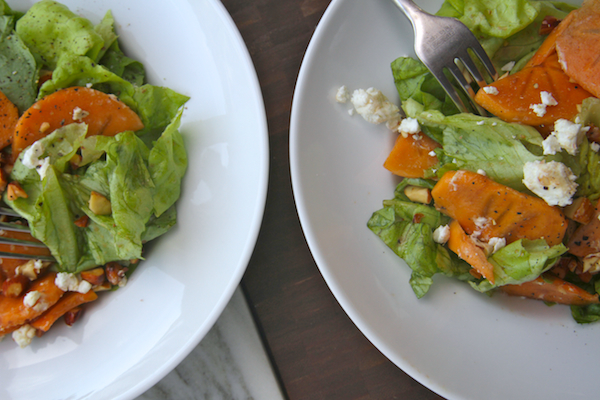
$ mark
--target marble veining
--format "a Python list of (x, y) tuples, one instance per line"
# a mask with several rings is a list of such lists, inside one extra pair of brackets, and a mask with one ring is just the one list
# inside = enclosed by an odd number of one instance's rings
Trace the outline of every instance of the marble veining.
[(248, 399), (283, 400), (283, 396), (261, 342), (243, 294), (238, 288), (217, 322), (201, 342), (179, 366), (136, 400), (172, 400), (221, 399), (244, 400)]

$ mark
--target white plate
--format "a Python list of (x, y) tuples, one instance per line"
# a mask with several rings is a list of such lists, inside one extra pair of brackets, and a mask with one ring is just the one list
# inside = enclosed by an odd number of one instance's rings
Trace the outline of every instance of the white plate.
[[(351, 89), (377, 87), (392, 100), (398, 100), (389, 64), (399, 56), (414, 54), (412, 29), (408, 21), (390, 1), (334, 0), (324, 15), (307, 50), (298, 80), (292, 109), (290, 146), (292, 181), (299, 214), (308, 243), (323, 276), (340, 304), (367, 338), (393, 362), (421, 383), (448, 399), (581, 399), (597, 397), (596, 378), (600, 372), (600, 324), (580, 326), (572, 320), (569, 308), (562, 306), (549, 307), (540, 302), (497, 296), (492, 298), (476, 293), (466, 285), (438, 276), (431, 291), (418, 301), (409, 286), (410, 269), (365, 226), (371, 214), (382, 206), (382, 200), (392, 198), (397, 180), (381, 166), (393, 145), (394, 135), (383, 126), (370, 125), (359, 116), (348, 116), (349, 105), (336, 103), (334, 96), (337, 88), (345, 84)], [(421, 0), (419, 4), (429, 11), (436, 11), (442, 2)]]
[[(126, 1), (120, 0), (63, 0), (72, 10), (98, 23), (108, 9), (112, 9), (125, 52), (145, 63), (150, 83), (166, 86), (190, 96), (181, 126), (189, 157), (189, 167), (183, 183), (183, 192), (178, 204), (179, 222), (175, 229), (156, 241), (142, 264), (124, 289), (103, 296), (71, 330), (59, 325), (24, 349), (19, 349), (8, 336), (0, 345), (0, 399), (130, 399), (142, 393), (170, 371), (189, 353), (209, 330), (228, 302), (244, 272), (254, 247), (263, 215), (268, 177), (268, 137), (263, 101), (253, 65), (239, 32), (219, 0)], [(20, 10), (27, 9), (34, 1), (8, 1)]]

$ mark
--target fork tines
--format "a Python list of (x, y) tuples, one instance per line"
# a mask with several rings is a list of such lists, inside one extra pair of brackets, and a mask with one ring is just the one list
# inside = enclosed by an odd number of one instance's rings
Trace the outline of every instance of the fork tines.
[[(0, 236), (0, 244), (11, 245), (11, 249), (12, 251), (12, 246), (24, 246), (40, 248), (47, 248), (42, 242), (17, 239), (8, 237)], [(32, 259), (46, 261), (55, 261), (54, 257), (46, 255), (41, 255), (23, 254), (11, 251), (9, 252), (4, 251), (0, 251), (0, 258), (27, 259)], [(31, 233), (29, 227), (20, 220), (16, 222), (0, 221), (0, 231), (8, 231)], [(15, 218), (21, 218), (20, 215), (13, 210), (6, 207), (0, 207), (0, 216), (3, 216)], [(14, 247), (16, 251), (18, 248)]]

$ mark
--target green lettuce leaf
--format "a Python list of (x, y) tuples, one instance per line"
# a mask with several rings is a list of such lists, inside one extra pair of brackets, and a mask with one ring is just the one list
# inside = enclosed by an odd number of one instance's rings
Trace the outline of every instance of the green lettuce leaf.
[(65, 6), (57, 2), (49, 0), (44, 0), (35, 4), (17, 21), (16, 30), (19, 36), (34, 55), (38, 63), (54, 70), (58, 62), (59, 58), (65, 54), (87, 56), (96, 62), (104, 45), (104, 41), (101, 35), (96, 32), (92, 23), (88, 20), (73, 13)]
[(521, 239), (502, 248), (493, 254), (488, 260), (494, 267), (494, 275), (495, 281), (493, 285), (487, 279), (479, 283), (470, 283), (474, 288), (480, 291), (487, 291), (497, 287), (509, 284), (519, 284), (530, 281), (538, 277), (542, 273), (551, 268), (562, 254), (566, 253), (567, 249), (562, 243), (551, 247), (549, 247), (544, 239), (533, 240)]
[[(470, 266), (433, 240), (433, 231), (441, 225), (446, 225), (450, 219), (431, 206), (410, 202), (403, 193), (405, 187), (410, 184), (415, 186), (430, 187), (432, 183), (425, 180), (405, 179), (397, 186), (395, 199), (384, 201), (384, 208), (374, 212), (367, 224), (369, 228), (401, 258), (407, 263), (412, 270), (410, 284), (416, 296), (420, 298), (426, 294), (433, 282), (433, 276), (438, 273), (464, 280), (471, 280), (475, 278), (469, 273)], [(414, 218), (419, 213), (418, 223)]]
[[(33, 236), (45, 243), (57, 260), (61, 271), (78, 272), (112, 261), (142, 258), (142, 243), (166, 232), (175, 223), (176, 215), (173, 205), (179, 194), (179, 185), (188, 163), (178, 129), (179, 121), (178, 117), (156, 142), (158, 149), (149, 149), (144, 142), (132, 132), (123, 132), (113, 137), (98, 137), (86, 138), (87, 128), (86, 124), (71, 124), (57, 130), (39, 141), (44, 149), (41, 159), (49, 156), (50, 166), (43, 180), (35, 169), (27, 168), (22, 162), (25, 152), (20, 154), (10, 178), (19, 181), (29, 197), (12, 201), (5, 197), (7, 203), (29, 221)], [(89, 209), (88, 202), (92, 191), (98, 192), (110, 200), (112, 211), (111, 215), (96, 215)], [(69, 161), (83, 146), (87, 149), (84, 166), (72, 171)], [(89, 225), (84, 228), (78, 227), (72, 222), (84, 215), (89, 216)]]

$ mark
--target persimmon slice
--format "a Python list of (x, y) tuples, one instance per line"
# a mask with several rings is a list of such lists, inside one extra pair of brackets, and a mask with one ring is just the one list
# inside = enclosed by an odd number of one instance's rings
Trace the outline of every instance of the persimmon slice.
[(0, 150), (7, 146), (12, 142), (13, 135), (16, 124), (19, 117), (19, 113), (17, 107), (0, 91)]
[(600, 303), (598, 298), (598, 294), (591, 294), (575, 285), (547, 273), (539, 277), (532, 281), (526, 282), (519, 285), (504, 285), (499, 289), (512, 296), (518, 296), (562, 304), (581, 306)]
[[(504, 121), (521, 123), (532, 126), (539, 130), (542, 135), (547, 135), (552, 131), (555, 120), (562, 118), (570, 120), (578, 113), (577, 109), (584, 99), (593, 96), (590, 92), (586, 91), (582, 86), (572, 80), (562, 69), (558, 59), (558, 55), (554, 52), (546, 57), (541, 64), (532, 66), (498, 80), (487, 87), (494, 87), (497, 91), (491, 92), (483, 88), (478, 91), (475, 98), (476, 102), (491, 113)], [(541, 92), (548, 92), (556, 100), (557, 104), (546, 106), (545, 111), (541, 116), (532, 109), (532, 105), (542, 104)]]
[(456, 220), (454, 220), (449, 224), (450, 232), (450, 236), (447, 244), (450, 250), (451, 250), (468, 263), (480, 274), (494, 284), (495, 281), (493, 271), (493, 266), (487, 259), (487, 257), (483, 249), (479, 247), (470, 239)]
[(394, 146), (383, 166), (394, 174), (402, 177), (413, 178), (423, 178), (425, 171), (438, 163), (437, 155), (430, 153), (441, 145), (421, 132), (417, 135), (409, 135), (405, 137), (400, 134), (397, 138)]
[(143, 124), (138, 115), (115, 96), (107, 94), (91, 88), (83, 87), (71, 87), (54, 92), (41, 99), (32, 105), (18, 120), (14, 132), (12, 147), (13, 160), (15, 160), (19, 153), (31, 144), (63, 126), (75, 122), (85, 122), (88, 126), (88, 136), (97, 135), (113, 136), (124, 131), (136, 131), (143, 128)]
[(600, 48), (598, 44), (600, 40), (600, 1), (584, 1), (580, 8), (571, 12), (571, 22), (556, 36), (556, 49), (561, 64), (566, 74), (595, 96), (600, 98)]
[(467, 234), (471, 234), (476, 231), (480, 233), (481, 240), (488, 241), (493, 237), (504, 238), (508, 244), (523, 238), (533, 240), (544, 238), (550, 247), (561, 243), (568, 225), (563, 213), (558, 207), (549, 206), (544, 200), (523, 193), (498, 183), (487, 177), (474, 172), (460, 170), (447, 172), (436, 184), (431, 193), (436, 207), (441, 212), (458, 221)]

